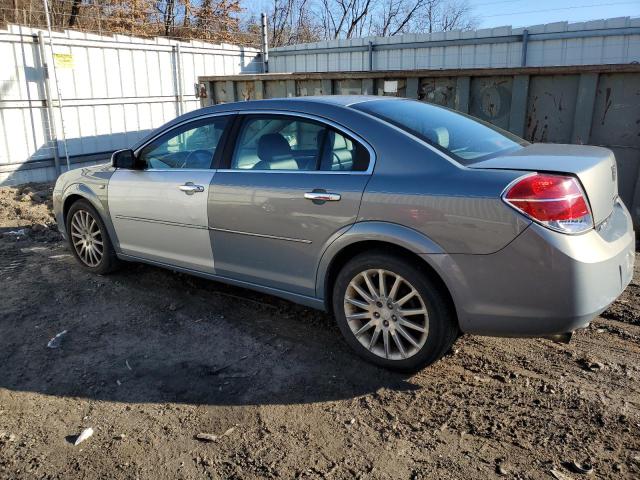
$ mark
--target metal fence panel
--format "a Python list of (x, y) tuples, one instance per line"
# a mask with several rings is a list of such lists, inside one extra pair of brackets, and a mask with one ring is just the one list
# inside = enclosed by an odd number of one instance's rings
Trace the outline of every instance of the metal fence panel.
[[(591, 122), (591, 130), (589, 142), (593, 144), (606, 146), (614, 151), (619, 168), (619, 187), (620, 195), (625, 199), (631, 199), (640, 192), (637, 188), (640, 160), (640, 74), (630, 74), (626, 77), (613, 74), (600, 74), (594, 102), (593, 115)], [(640, 206), (637, 201), (626, 203), (633, 206), (635, 215), (640, 218)]]
[[(9, 26), (7, 30), (0, 31), (0, 57), (3, 61), (0, 76), (0, 184), (50, 180), (56, 177), (52, 166), (56, 150), (64, 157), (62, 138), (63, 124), (69, 156), (85, 159), (129, 146), (146, 133), (178, 115), (200, 107), (197, 84), (199, 76), (212, 73), (229, 74), (261, 71), (257, 50), (229, 45), (214, 45), (196, 41), (178, 42), (165, 39), (144, 39), (120, 35), (104, 36), (71, 31), (54, 33), (53, 53), (46, 38), (42, 47), (38, 42), (38, 30), (25, 27)], [(52, 104), (58, 143), (53, 142), (53, 130), (47, 109), (44, 69), (45, 62), (49, 68), (52, 96), (48, 101)], [(58, 63), (56, 71), (62, 102), (61, 109), (57, 104), (52, 68), (56, 59)]]
[[(525, 66), (579, 65), (628, 63), (640, 60), (640, 18), (621, 17), (594, 21), (576, 23), (558, 22), (522, 28), (501, 27), (464, 31), (436, 32), (429, 34), (411, 34), (392, 37), (376, 37), (318, 42), (299, 45), (271, 48), (269, 65), (271, 72), (338, 72), (375, 70), (379, 71), (421, 69), (503, 68)], [(369, 42), (374, 46), (369, 56)], [(527, 41), (523, 39), (526, 30)]]
[(530, 78), (526, 126), (526, 137), (534, 142), (571, 143), (579, 79), (579, 75), (551, 75), (549, 76), (534, 76)]
[(506, 130), (509, 130), (513, 77), (509, 76), (493, 76), (489, 77), (476, 77), (471, 79), (470, 114), (479, 118), (490, 122)]
[(419, 99), (432, 103), (447, 107), (452, 109), (456, 107), (456, 77), (428, 77), (420, 80), (420, 90), (418, 96)]

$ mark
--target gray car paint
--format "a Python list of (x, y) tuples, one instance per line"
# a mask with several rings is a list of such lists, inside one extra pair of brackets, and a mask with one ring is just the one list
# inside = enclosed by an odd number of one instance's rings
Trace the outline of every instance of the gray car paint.
[(546, 335), (569, 332), (585, 326), (615, 300), (632, 279), (635, 254), (635, 238), (629, 213), (622, 202), (618, 200), (611, 216), (599, 229), (594, 229), (582, 235), (567, 235), (558, 233), (534, 223), (504, 249), (492, 255), (464, 255), (426, 256), (425, 261), (437, 263), (436, 269), (449, 287), (456, 306), (461, 329), (468, 333), (492, 335), (523, 336)]
[(54, 211), (59, 231), (66, 239), (66, 220), (63, 215), (74, 198), (82, 198), (90, 202), (95, 209), (99, 212), (107, 228), (112, 243), (118, 247), (118, 237), (112, 223), (108, 205), (107, 192), (108, 182), (115, 170), (109, 163), (94, 166), (81, 168), (69, 171), (59, 177), (55, 185), (52, 198)]
[(594, 146), (545, 144), (534, 144), (508, 155), (500, 156), (471, 165), (475, 169), (504, 169), (533, 170), (553, 172), (559, 170), (575, 174), (589, 193), (589, 201), (596, 226), (611, 214), (613, 206), (613, 201), (618, 195), (617, 171), (615, 158), (612, 152), (605, 148)]
[[(304, 174), (290, 174), (302, 188), (295, 189), (282, 173), (247, 173), (244, 192), (233, 192), (239, 181), (216, 173), (213, 178), (208, 210), (214, 256), (219, 272), (209, 273), (157, 259), (145, 259), (123, 254), (115, 235), (115, 248), (121, 258), (136, 259), (270, 293), (317, 308), (327, 307), (326, 277), (333, 258), (347, 246), (374, 239), (398, 245), (420, 256), (442, 279), (453, 299), (462, 331), (496, 335), (541, 335), (569, 331), (585, 324), (617, 297), (627, 284), (633, 267), (634, 235), (628, 213), (621, 203), (597, 228), (585, 234), (572, 236), (554, 232), (532, 222), (506, 205), (500, 198), (505, 187), (529, 169), (562, 171), (568, 164), (579, 176), (588, 170), (581, 156), (590, 157), (603, 154), (580, 146), (554, 146), (555, 151), (536, 152), (536, 162), (521, 154), (488, 160), (471, 168), (460, 166), (418, 139), (371, 116), (347, 107), (368, 98), (335, 96), (244, 102), (210, 107), (179, 117), (137, 144), (135, 150), (162, 131), (183, 122), (213, 113), (278, 110), (324, 118), (364, 137), (376, 154), (375, 169), (363, 192), (359, 212), (354, 220), (353, 209), (333, 211), (325, 221), (310, 208), (303, 214), (326, 227), (317, 237), (313, 230), (295, 229), (300, 219), (287, 214), (282, 193), (299, 195), (307, 187), (323, 187), (302, 179)], [(112, 229), (104, 190), (114, 169), (99, 167), (65, 174), (58, 181), (54, 203), (59, 225), (65, 200), (73, 193), (91, 200)], [(260, 211), (275, 205), (280, 213), (277, 225), (271, 226), (260, 217)], [(608, 184), (597, 196), (594, 212), (599, 218), (607, 212), (604, 197), (611, 188)], [(290, 239), (311, 241), (315, 248), (305, 251), (307, 244)], [(263, 186), (251, 189), (250, 177)], [(262, 195), (259, 202), (248, 198), (258, 192)], [(589, 196), (593, 187), (591, 178), (586, 181)], [(218, 250), (231, 261), (218, 260)], [(247, 258), (244, 265), (238, 264), (244, 251)], [(277, 239), (254, 236), (265, 232)], [(233, 205), (224, 198), (235, 194)], [(356, 202), (358, 184), (350, 201)]]
[[(255, 283), (265, 282), (271, 286), (304, 295), (316, 296), (315, 275), (323, 251), (336, 232), (356, 222), (364, 188), (369, 179), (369, 175), (327, 174), (309, 175), (302, 173), (235, 171), (219, 171), (215, 174), (212, 185), (213, 193), (209, 208), (215, 254), (216, 273)], [(341, 193), (340, 201), (317, 204), (304, 198), (304, 194), (317, 189)]]
[[(108, 197), (112, 221), (119, 237), (119, 246), (122, 253), (146, 259), (164, 262), (209, 273), (215, 273), (213, 253), (208, 228), (208, 192), (214, 174), (214, 170), (195, 170), (175, 169), (171, 170), (143, 171), (137, 170), (119, 170), (114, 173), (109, 182)], [(204, 191), (188, 195), (178, 189), (178, 185), (183, 185), (190, 181), (202, 187)]]

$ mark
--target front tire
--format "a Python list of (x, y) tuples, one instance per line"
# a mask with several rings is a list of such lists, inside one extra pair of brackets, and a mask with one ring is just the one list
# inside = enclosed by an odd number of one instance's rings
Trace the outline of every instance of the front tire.
[(338, 275), (334, 286), (332, 300), (334, 313), (339, 327), (348, 344), (362, 357), (370, 362), (386, 368), (403, 371), (415, 371), (436, 361), (448, 351), (458, 335), (458, 328), (454, 313), (446, 294), (439, 285), (432, 281), (428, 274), (401, 257), (375, 251), (361, 254), (348, 261)]
[(119, 267), (120, 263), (117, 257), (104, 223), (95, 208), (86, 200), (79, 200), (72, 204), (67, 214), (66, 224), (69, 246), (75, 258), (81, 266), (92, 273), (99, 274), (106, 274), (113, 271)]

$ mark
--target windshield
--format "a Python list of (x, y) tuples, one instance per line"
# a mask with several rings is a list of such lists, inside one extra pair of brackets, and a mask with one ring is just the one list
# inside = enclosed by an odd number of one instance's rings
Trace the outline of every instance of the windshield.
[(417, 101), (407, 100), (390, 101), (380, 100), (375, 100), (354, 104), (354, 108), (373, 115), (406, 131), (427, 142), (450, 156), (462, 164), (467, 165), (504, 153), (515, 151), (527, 145), (527, 142), (516, 136), (487, 123), (443, 107)]

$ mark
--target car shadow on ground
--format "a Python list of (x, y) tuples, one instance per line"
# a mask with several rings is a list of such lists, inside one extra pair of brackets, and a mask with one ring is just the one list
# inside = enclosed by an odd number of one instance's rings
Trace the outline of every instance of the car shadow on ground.
[[(7, 287), (0, 293), (4, 307), (0, 322), (0, 387), (15, 391), (30, 391), (57, 396), (70, 396), (117, 402), (171, 402), (210, 405), (286, 404), (322, 402), (356, 397), (383, 389), (408, 390), (416, 388), (407, 376), (383, 370), (365, 362), (351, 352), (330, 316), (274, 297), (145, 265), (129, 264), (119, 273), (102, 277), (93, 276), (78, 267), (68, 253), (60, 244), (38, 250), (5, 247), (0, 258), (0, 266), (20, 258), (20, 268), (0, 272)], [(64, 330), (59, 349), (46, 347), (50, 338)]]

